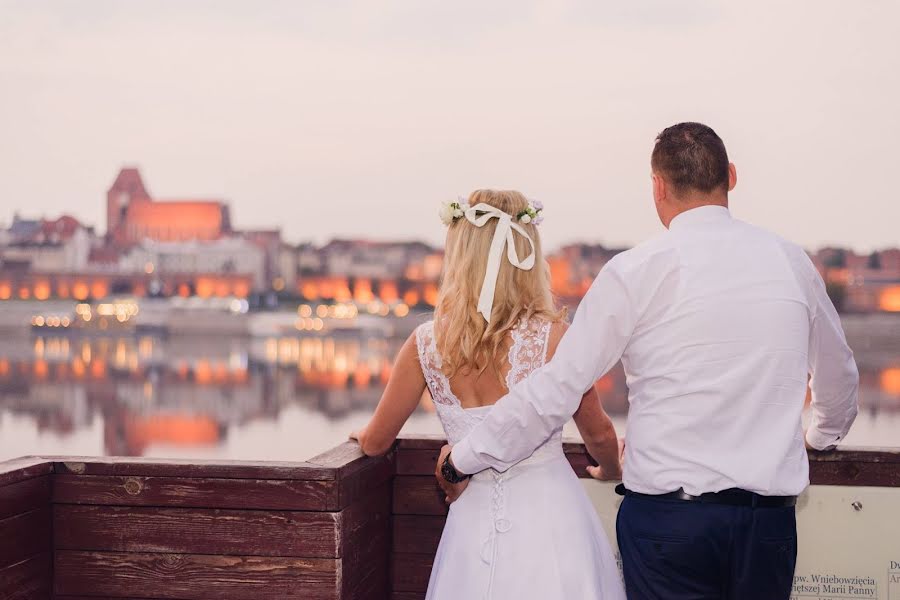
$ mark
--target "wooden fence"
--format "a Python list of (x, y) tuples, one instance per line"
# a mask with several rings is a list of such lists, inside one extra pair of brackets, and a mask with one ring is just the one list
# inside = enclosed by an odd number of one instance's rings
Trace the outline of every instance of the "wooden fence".
[[(221, 600), (253, 599), (418, 600), (423, 597), (448, 508), (432, 474), (442, 442), (438, 437), (401, 439), (386, 458), (365, 458), (354, 443), (346, 443), (305, 463), (195, 462), (113, 458), (25, 458), (0, 464), (0, 600), (122, 600), (126, 599)], [(843, 451), (811, 457), (811, 478), (814, 484), (900, 487), (900, 454), (896, 451)], [(566, 454), (579, 475), (588, 461), (582, 444), (566, 443)]]

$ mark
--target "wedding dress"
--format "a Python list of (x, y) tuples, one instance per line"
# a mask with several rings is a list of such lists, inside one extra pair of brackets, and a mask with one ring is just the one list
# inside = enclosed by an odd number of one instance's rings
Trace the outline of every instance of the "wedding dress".
[[(451, 505), (433, 567), (426, 600), (582, 600), (624, 600), (625, 595), (618, 566), (600, 522), (586, 494), (564, 455), (560, 428), (529, 457), (502, 473), (490, 469), (475, 475), (460, 498)], [(443, 428), (450, 444), (460, 440), (491, 410), (491, 406), (464, 409), (452, 391), (448, 380), (441, 370), (441, 357), (436, 350), (433, 321), (420, 326), (416, 332), (419, 360)], [(545, 362), (550, 325), (546, 320), (522, 319), (512, 332), (507, 386), (512, 387)]]

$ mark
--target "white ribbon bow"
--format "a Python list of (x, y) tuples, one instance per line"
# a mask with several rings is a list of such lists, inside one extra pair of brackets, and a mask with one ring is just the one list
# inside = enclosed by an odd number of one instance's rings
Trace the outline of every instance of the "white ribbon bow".
[[(497, 217), (498, 223), (491, 244), (483, 283), (477, 307), (487, 322), (490, 323), (503, 246), (505, 243), (507, 248), (507, 259), (514, 267), (524, 270), (529, 270), (533, 268), (535, 260), (535, 249), (533, 240), (528, 233), (514, 221), (511, 215), (492, 206), (484, 203), (480, 203), (465, 210), (465, 216), (467, 220), (477, 227), (482, 227), (492, 219)], [(519, 260), (515, 247), (514, 231), (525, 237), (531, 247), (531, 253), (523, 260)]]

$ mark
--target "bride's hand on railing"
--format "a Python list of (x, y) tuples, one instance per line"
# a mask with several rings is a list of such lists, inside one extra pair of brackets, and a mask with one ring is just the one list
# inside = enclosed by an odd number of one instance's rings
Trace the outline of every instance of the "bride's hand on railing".
[(586, 467), (588, 474), (594, 479), (606, 481), (619, 481), (622, 477), (622, 466), (624, 461), (625, 439), (621, 437), (618, 441), (618, 455), (616, 460), (606, 464), (601, 464), (596, 466), (590, 465)]

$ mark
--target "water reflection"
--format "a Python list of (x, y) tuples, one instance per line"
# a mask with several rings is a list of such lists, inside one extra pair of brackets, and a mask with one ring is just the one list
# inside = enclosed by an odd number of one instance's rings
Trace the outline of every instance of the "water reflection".
[[(364, 424), (391, 373), (391, 362), (403, 341), (399, 339), (344, 337), (225, 338), (195, 337), (41, 337), (0, 339), (0, 460), (27, 454), (92, 454), (300, 460), (340, 442), (350, 430)], [(880, 354), (876, 365), (860, 364), (862, 387), (862, 414), (848, 444), (900, 445), (900, 357)], [(622, 431), (627, 407), (624, 375), (620, 366), (596, 384), (605, 405)], [(440, 431), (427, 394), (407, 429), (430, 432)]]

